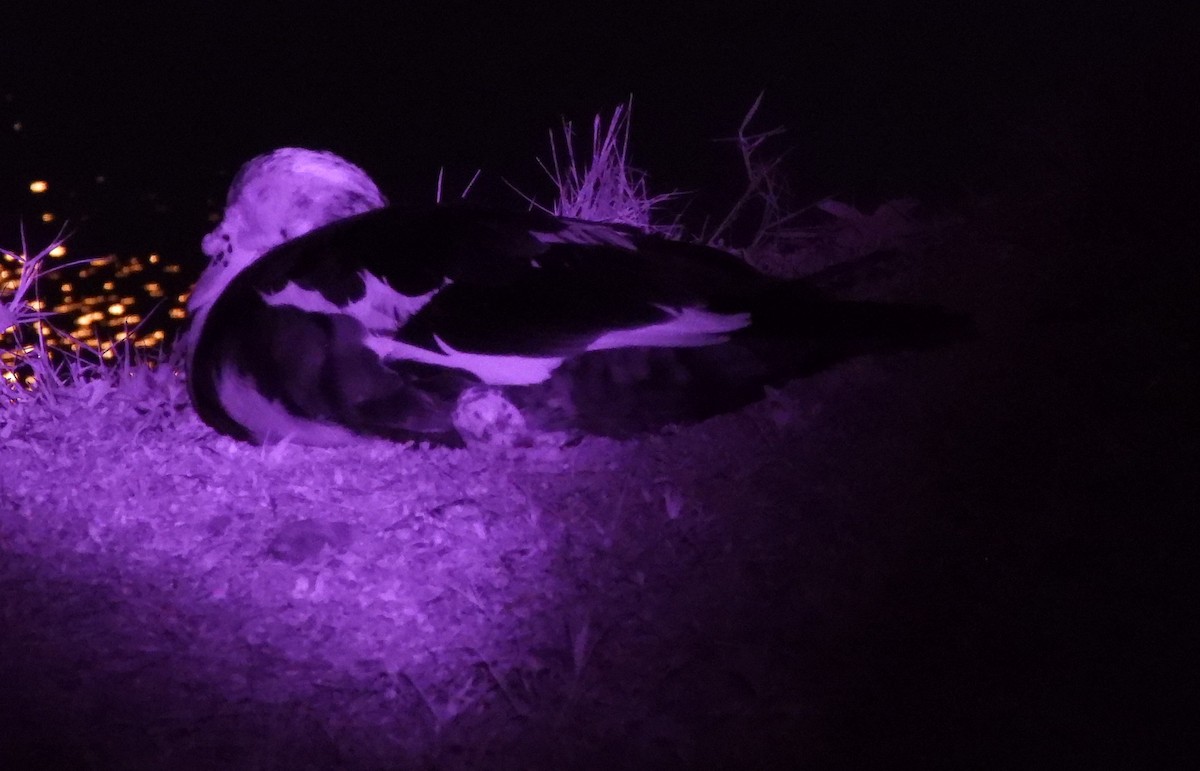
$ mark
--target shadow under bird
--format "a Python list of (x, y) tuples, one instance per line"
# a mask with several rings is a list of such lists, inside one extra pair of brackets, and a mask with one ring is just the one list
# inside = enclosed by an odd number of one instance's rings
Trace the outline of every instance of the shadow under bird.
[(285, 148), (249, 161), (234, 179), (223, 221), (203, 242), (212, 261), (190, 297), (188, 380), (195, 411), (215, 430), (240, 440), (333, 445), (368, 436), (458, 445), (465, 439), (540, 432), (626, 436), (729, 412), (763, 397), (764, 387), (825, 369), (852, 356), (944, 344), (962, 337), (968, 322), (937, 307), (839, 300), (804, 282), (771, 278), (724, 251), (643, 233), (636, 228), (561, 218), (547, 214), (446, 206), (417, 210), (391, 208), (363, 170), (331, 153)]

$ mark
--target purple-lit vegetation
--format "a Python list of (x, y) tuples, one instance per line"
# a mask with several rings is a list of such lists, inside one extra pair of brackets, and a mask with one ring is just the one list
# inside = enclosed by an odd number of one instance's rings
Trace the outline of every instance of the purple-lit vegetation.
[[(879, 406), (848, 416), (845, 405), (903, 402), (903, 394), (862, 361), (782, 390), (741, 413), (634, 441), (587, 438), (576, 447), (434, 449), (367, 439), (342, 448), (254, 447), (216, 435), (188, 409), (173, 360), (68, 359), (69, 378), (50, 366), (44, 341), (27, 337), (45, 318), (30, 300), (42, 260), (34, 255), (17, 283), (5, 286), (0, 319), (19, 345), (5, 361), (6, 410), (0, 410), (1, 586), (21, 586), (20, 650), (0, 651), (0, 676), (43, 697), (17, 706), (34, 723), (56, 720), (57, 752), (129, 768), (629, 767), (762, 762), (805, 741), (792, 730), (809, 697), (793, 690), (799, 676), (816, 692), (837, 688), (804, 652), (828, 631), (791, 627), (792, 619), (853, 607), (882, 575), (862, 577), (846, 555), (850, 544), (876, 543), (893, 525), (862, 516), (812, 529), (803, 523), (810, 510), (840, 506), (858, 494), (854, 481), (821, 474), (841, 462), (876, 463), (890, 445), (854, 443), (881, 413), (902, 421), (908, 413)], [(785, 274), (826, 266), (830, 248), (847, 260), (879, 246), (897, 246), (918, 233), (908, 202), (889, 204), (869, 216), (834, 201), (817, 205), (826, 224), (803, 230), (782, 199), (778, 160), (758, 161), (767, 134), (747, 134), (752, 111), (738, 135), (750, 185), (740, 204), (706, 238), (727, 245), (738, 217), (759, 216), (746, 256)], [(608, 122), (594, 120), (592, 158), (580, 161), (567, 123), (563, 155), (555, 143), (549, 172), (558, 187), (557, 213), (658, 227), (653, 213), (673, 196), (650, 194), (643, 174), (628, 167), (628, 111), (619, 107)], [(26, 392), (15, 374), (25, 367), (38, 382)], [(773, 570), (794, 562), (785, 590)], [(105, 706), (116, 702), (122, 719), (104, 719)], [(33, 733), (30, 752), (46, 751)]]
[(121, 401), (136, 405), (138, 413), (155, 421), (179, 410), (187, 400), (176, 357), (171, 353), (155, 355), (132, 344), (136, 330), (126, 330), (107, 343), (94, 346), (55, 325), (54, 314), (45, 310), (37, 288), (48, 272), (58, 273), (89, 262), (84, 260), (50, 266), (46, 258), (66, 239), (61, 235), (36, 253), (23, 243), (19, 252), (0, 248), (0, 257), (13, 268), (4, 268), (7, 280), (0, 284), (0, 332), (4, 346), (0, 352), (0, 376), (3, 380), (0, 413), (8, 412), (0, 431), (10, 437), (17, 422), (36, 418), (38, 407), (76, 414), (78, 420), (88, 413), (101, 420), (107, 415), (110, 402)]
[(3, 406), (10, 406), (23, 401), (52, 400), (62, 395), (63, 388), (111, 378), (115, 381), (130, 377), (133, 370), (148, 363), (153, 366), (157, 361), (131, 349), (129, 332), (120, 335), (111, 343), (96, 347), (55, 326), (54, 313), (47, 311), (38, 291), (39, 285), (50, 271), (58, 272), (89, 263), (85, 260), (48, 266), (48, 257), (67, 240), (62, 233), (42, 249), (32, 253), (28, 244), (22, 244), (19, 252), (0, 248), (0, 257), (7, 265), (2, 270), (3, 281), (0, 285), (0, 333), (3, 337), (3, 350), (0, 354), (0, 375), (3, 379), (4, 395)]
[(4, 263), (0, 277), (0, 336), (4, 343), (0, 361), (0, 371), (6, 398), (2, 401), (7, 404), (16, 399), (27, 397), (37, 382), (58, 383), (60, 379), (47, 357), (46, 335), (51, 332), (46, 320), (52, 315), (45, 311), (36, 290), (43, 270), (42, 265), (52, 251), (62, 243), (61, 235), (37, 253), (29, 254), (28, 244), (22, 244), (19, 252), (0, 248), (0, 258)]
[(539, 163), (558, 191), (551, 208), (542, 207), (531, 198), (521, 194), (531, 204), (559, 216), (602, 222), (626, 224), (671, 237), (680, 237), (681, 229), (676, 225), (664, 225), (658, 215), (665, 204), (680, 196), (676, 193), (651, 194), (646, 173), (632, 166), (629, 161), (629, 146), (632, 106), (632, 98), (626, 104), (617, 106), (606, 124), (600, 114), (593, 118), (590, 157), (579, 157), (575, 142), (575, 129), (572, 122), (563, 120), (561, 149), (554, 133), (550, 132), (551, 164)]

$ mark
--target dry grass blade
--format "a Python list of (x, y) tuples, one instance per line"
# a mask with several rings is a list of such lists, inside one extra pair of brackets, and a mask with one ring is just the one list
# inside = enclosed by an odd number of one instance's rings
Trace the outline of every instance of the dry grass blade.
[[(443, 194), (445, 171), (445, 167), (439, 167), (435, 193), (435, 203), (439, 205), (443, 204)], [(481, 175), (483, 169), (477, 169), (459, 195), (460, 200), (465, 200), (470, 191)]]

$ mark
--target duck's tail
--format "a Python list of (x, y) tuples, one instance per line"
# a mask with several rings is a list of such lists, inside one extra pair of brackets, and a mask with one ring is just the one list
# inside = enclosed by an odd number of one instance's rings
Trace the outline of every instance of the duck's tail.
[(814, 372), (849, 358), (862, 355), (935, 348), (972, 339), (975, 334), (974, 324), (967, 315), (933, 305), (839, 300), (813, 296), (807, 286), (794, 292), (785, 284), (783, 290), (766, 299), (752, 314), (753, 323), (744, 336), (752, 347), (758, 343), (792, 349), (794, 358), (791, 364), (800, 368), (795, 374)]
[(735, 333), (724, 344), (675, 348), (628, 348), (590, 352), (565, 363), (548, 382), (534, 387), (511, 389), (509, 396), (533, 426), (551, 430), (568, 429), (613, 436), (627, 436), (673, 424), (689, 423), (741, 408), (763, 397), (765, 387), (816, 373), (857, 356), (937, 347), (970, 338), (973, 332), (969, 318), (934, 306), (812, 299), (811, 295), (805, 303), (763, 306), (748, 329)]

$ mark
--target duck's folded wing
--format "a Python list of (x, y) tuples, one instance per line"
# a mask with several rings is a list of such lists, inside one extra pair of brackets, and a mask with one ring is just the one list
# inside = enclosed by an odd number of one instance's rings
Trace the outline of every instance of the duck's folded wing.
[(525, 385), (543, 382), (563, 361), (588, 351), (635, 347), (694, 347), (722, 343), (730, 333), (749, 325), (748, 312), (714, 312), (698, 299), (683, 304), (673, 297), (657, 302), (636, 289), (591, 280), (585, 275), (565, 275), (532, 269), (527, 275), (497, 287), (467, 283), (449, 284), (437, 292), (405, 325), (392, 334), (369, 334), (365, 343), (390, 365), (402, 366), (406, 362), (418, 362), (465, 370), (491, 385)]
[(492, 213), (443, 222), (423, 254), (441, 266), (439, 286), (406, 282), (405, 267), (396, 265), (383, 254), (367, 268), (366, 282), (378, 287), (405, 287), (404, 297), (414, 297), (413, 312), (399, 324), (375, 323), (362, 316), (368, 331), (365, 343), (391, 367), (417, 362), (464, 370), (493, 385), (521, 385), (542, 382), (562, 361), (588, 351), (633, 347), (694, 347), (715, 344), (751, 323), (745, 303), (736, 302), (737, 284), (760, 280), (732, 258), (706, 249), (681, 252), (676, 245), (643, 236), (629, 229), (546, 217)]
[(226, 334), (236, 334), (249, 308), (353, 319), (361, 326), (358, 340), (341, 339), (339, 345), (368, 348), (395, 372), (415, 363), (453, 369), (493, 385), (521, 385), (543, 382), (564, 360), (587, 351), (634, 347), (692, 347), (716, 344), (751, 321), (742, 300), (761, 278), (728, 254), (644, 236), (630, 228), (554, 218), (548, 215), (457, 209), (414, 211), (384, 209), (338, 222), (276, 248), (236, 279), (216, 305)]

